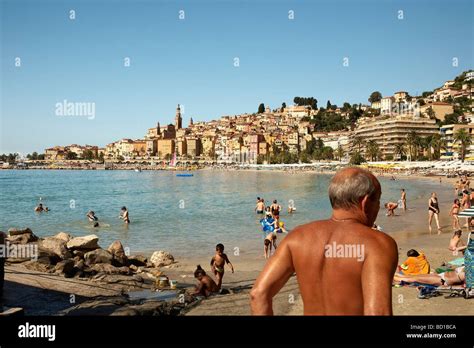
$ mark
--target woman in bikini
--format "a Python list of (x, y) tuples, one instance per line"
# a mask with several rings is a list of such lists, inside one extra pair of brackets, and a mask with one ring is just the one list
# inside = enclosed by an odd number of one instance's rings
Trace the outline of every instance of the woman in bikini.
[(429, 221), (428, 219), (429, 225), (429, 230), (431, 235), (432, 230), (431, 225), (433, 217), (434, 216), (438, 230), (438, 234), (441, 234), (441, 230), (439, 222), (439, 205), (436, 193), (434, 192), (433, 192), (428, 202), (429, 204), (428, 208), (429, 214)]
[(465, 283), (465, 275), (464, 266), (460, 266), (462, 267), (458, 267), (452, 271), (447, 271), (442, 273), (436, 274), (409, 275), (403, 275), (396, 273), (394, 276), (394, 281), (399, 282), (403, 281), (407, 283), (411, 283), (415, 282), (433, 285), (440, 286), (447, 286), (463, 284)]

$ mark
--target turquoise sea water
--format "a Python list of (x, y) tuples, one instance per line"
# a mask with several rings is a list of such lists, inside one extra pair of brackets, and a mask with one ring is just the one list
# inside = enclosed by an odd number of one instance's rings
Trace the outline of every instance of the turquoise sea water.
[[(155, 171), (134, 172), (130, 171), (4, 170), (0, 172), (0, 230), (5, 231), (11, 227), (30, 227), (37, 236), (52, 235), (62, 230), (76, 236), (96, 233), (99, 237), (99, 244), (104, 248), (117, 238), (134, 253), (167, 250), (178, 256), (189, 256), (212, 255), (216, 243), (224, 243), (227, 250), (238, 247), (241, 253), (261, 253), (262, 233), (258, 221), (261, 216), (254, 214), (256, 196), (262, 196), (269, 205), (272, 199), (278, 199), (284, 210), (281, 218), (289, 229), (312, 220), (329, 217), (330, 205), (327, 196), (327, 188), (331, 176), (311, 173), (292, 174), (280, 172), (240, 171), (215, 171), (207, 170), (194, 172), (194, 177), (177, 177), (175, 172)], [(421, 199), (434, 188), (440, 188), (435, 182), (403, 181), (392, 181), (382, 178), (383, 195), (382, 202), (388, 199), (398, 201), (400, 188), (405, 187), (409, 193), (408, 197)], [(99, 218), (101, 228), (93, 228), (85, 216), (88, 210), (94, 210)], [(131, 224), (126, 226), (118, 216), (123, 205), (129, 209)], [(47, 213), (35, 213), (34, 208), (41, 198), (44, 205), (52, 210)], [(298, 211), (290, 216), (285, 212), (291, 199)], [(381, 210), (381, 220), (386, 219)]]

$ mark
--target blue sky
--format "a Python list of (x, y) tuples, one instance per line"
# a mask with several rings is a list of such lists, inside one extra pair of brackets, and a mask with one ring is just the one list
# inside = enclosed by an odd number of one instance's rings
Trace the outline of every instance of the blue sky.
[[(315, 96), (323, 107), (329, 98), (333, 104), (366, 102), (370, 93), (377, 89), (385, 96), (404, 89), (414, 95), (434, 88), (473, 66), (473, 6), (470, 0), (440, 0), (282, 1), (113, 1), (1, 0), (1, 131), (0, 152), (42, 152), (47, 147), (72, 143), (104, 145), (124, 137), (139, 138), (158, 121), (164, 124), (173, 122), (177, 103), (184, 104), (184, 125), (188, 124), (190, 116), (195, 120), (210, 120), (225, 115), (256, 111), (260, 102), (275, 108), (283, 102), (291, 104), (294, 96)], [(55, 105), (65, 99), (71, 102), (94, 102), (96, 108), (94, 120), (83, 117), (60, 117), (55, 114)], [(69, 20), (70, 9), (76, 10), (76, 20)], [(123, 67), (125, 56), (130, 58), (130, 67)], [(179, 20), (179, 10), (185, 10), (185, 20)], [(21, 57), (21, 67), (15, 67), (15, 57)], [(349, 57), (349, 67), (343, 67), (343, 57)], [(459, 67), (452, 67), (453, 56), (458, 58)], [(294, 10), (294, 20), (287, 19), (289, 10)], [(234, 67), (234, 57), (239, 57), (240, 67)], [(398, 19), (398, 10), (403, 10), (403, 20)]]

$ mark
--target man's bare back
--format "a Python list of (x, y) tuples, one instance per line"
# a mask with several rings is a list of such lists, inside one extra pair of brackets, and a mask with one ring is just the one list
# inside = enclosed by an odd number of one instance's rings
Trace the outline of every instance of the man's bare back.
[[(272, 299), (280, 290), (295, 271), (303, 301), (305, 315), (392, 315), (391, 287), (398, 260), (398, 251), (396, 243), (390, 236), (371, 228), (379, 212), (381, 190), (378, 182), (374, 176), (367, 172), (356, 168), (349, 168), (342, 171), (333, 178), (329, 191), (334, 213), (330, 219), (312, 222), (295, 228), (282, 242), (274, 255), (265, 266), (255, 283), (251, 293), (251, 307), (254, 314), (273, 314)], [(370, 179), (371, 185), (366, 180)]]
[[(378, 298), (382, 297), (391, 309), (391, 293), (392, 277), (388, 276), (383, 277), (383, 274), (393, 274), (396, 268), (397, 248), (392, 238), (381, 232), (372, 229), (357, 222), (324, 220), (311, 223), (301, 226), (295, 230), (284, 240), (287, 249), (286, 253), (291, 255), (304, 304), (304, 315), (362, 315), (367, 314), (364, 308), (364, 294), (377, 293)], [(363, 277), (370, 277), (370, 283), (363, 288), (362, 283)], [(315, 254), (314, 250), (322, 250)], [(392, 314), (380, 312), (376, 314)], [(368, 275), (373, 271), (374, 276)], [(283, 248), (282, 242), (279, 249)]]

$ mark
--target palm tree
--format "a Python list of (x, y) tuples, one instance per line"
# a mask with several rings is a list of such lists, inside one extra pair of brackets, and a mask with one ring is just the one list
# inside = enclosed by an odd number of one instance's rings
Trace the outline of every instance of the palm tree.
[(361, 151), (361, 147), (364, 146), (365, 142), (360, 136), (354, 136), (352, 140), (352, 146), (358, 148), (358, 152), (360, 153)]
[(366, 150), (367, 155), (371, 158), (371, 161), (376, 161), (379, 156), (380, 151), (379, 148), (379, 147), (375, 140), (370, 140), (367, 145)]
[(337, 155), (339, 159), (340, 162), (341, 160), (344, 155), (344, 150), (342, 146), (340, 144), (337, 149)]
[(461, 159), (463, 163), (464, 161), (467, 147), (472, 143), (471, 136), (464, 128), (460, 128), (454, 135), (454, 143), (460, 143), (461, 149)]
[[(431, 135), (430, 146), (433, 150), (434, 159), (435, 159), (439, 160), (441, 151), (442, 143), (441, 135), (437, 133)], [(431, 150), (430, 153), (430, 159), (432, 158), (431, 154)]]
[(410, 157), (410, 161), (413, 159), (417, 160), (416, 159), (416, 155), (418, 147), (420, 142), (420, 138), (415, 131), (411, 131), (407, 136), (406, 144), (407, 144), (409, 152)]
[(395, 146), (394, 153), (400, 157), (400, 161), (402, 158), (402, 157), (406, 155), (405, 146), (403, 143), (396, 143)]

